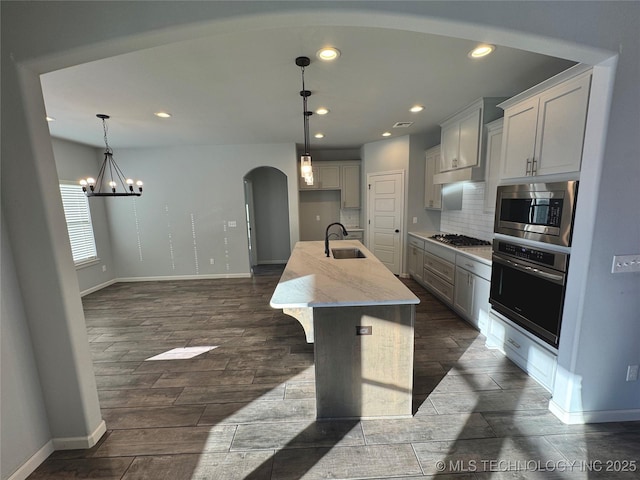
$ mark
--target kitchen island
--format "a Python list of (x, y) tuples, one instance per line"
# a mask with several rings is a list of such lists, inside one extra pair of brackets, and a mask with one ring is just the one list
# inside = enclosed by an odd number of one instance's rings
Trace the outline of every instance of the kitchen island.
[(317, 418), (367, 418), (412, 416), (412, 391), (415, 306), (420, 300), (357, 240), (331, 241), (331, 249), (359, 249), (365, 258), (334, 258), (333, 253), (326, 257), (323, 242), (319, 241), (297, 243), (271, 299), (270, 305), (298, 319), (304, 329), (307, 341), (314, 343), (317, 411)]

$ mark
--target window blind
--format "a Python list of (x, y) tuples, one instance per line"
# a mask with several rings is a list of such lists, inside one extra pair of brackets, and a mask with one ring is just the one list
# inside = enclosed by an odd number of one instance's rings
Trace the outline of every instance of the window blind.
[(97, 259), (97, 253), (92, 225), (88, 200), (80, 185), (68, 184), (60, 184), (60, 189), (74, 263), (77, 265)]

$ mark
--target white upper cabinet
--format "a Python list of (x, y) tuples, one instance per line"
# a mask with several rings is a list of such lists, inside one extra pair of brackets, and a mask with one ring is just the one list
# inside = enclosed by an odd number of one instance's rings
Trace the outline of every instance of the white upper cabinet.
[(358, 164), (349, 165), (348, 163), (341, 166), (342, 180), (341, 196), (342, 204), (342, 208), (360, 208), (360, 165)]
[(495, 211), (496, 204), (497, 188), (499, 182), (501, 169), (501, 156), (503, 137), (503, 118), (490, 123), (485, 126), (485, 133), (486, 137), (485, 141), (486, 151), (485, 156), (486, 168), (485, 194), (484, 199), (484, 212), (491, 212)]
[(442, 185), (438, 184), (434, 184), (434, 176), (439, 173), (440, 159), (440, 146), (429, 148), (425, 153), (425, 191), (424, 204), (425, 208), (434, 209), (442, 209)]
[(456, 118), (442, 126), (441, 143), (441, 156), (440, 171), (446, 171), (456, 169), (469, 167), (477, 165), (479, 161), (479, 154), (478, 150), (481, 125), (480, 121), (481, 117), (481, 106), (479, 105), (470, 112), (467, 112), (464, 116)]
[(481, 155), (483, 150), (483, 128), (485, 124), (502, 117), (503, 113), (501, 109), (497, 107), (498, 103), (504, 101), (504, 97), (488, 97), (481, 98), (449, 117), (441, 123), (441, 153), (439, 171), (435, 176), (434, 182), (440, 184), (464, 181), (484, 181), (484, 163)]
[(591, 78), (591, 70), (571, 75), (575, 67), (541, 84), (538, 91), (533, 95), (528, 91), (500, 105), (505, 109), (503, 138), (501, 179), (507, 179), (531, 176), (571, 173), (580, 171)]
[(522, 177), (530, 174), (531, 168), (531, 162), (534, 156), (535, 138), (537, 122), (538, 106), (538, 98), (534, 98), (526, 101), (505, 111), (504, 122), (508, 131), (506, 137), (503, 132), (502, 158), (505, 159), (502, 166), (501, 178), (507, 178)]
[(339, 190), (341, 187), (341, 166), (335, 162), (313, 162), (312, 168), (314, 179), (313, 185), (307, 185), (303, 179), (299, 176), (299, 190)]
[(312, 166), (314, 179), (314, 185), (307, 185), (301, 176), (299, 178), (299, 190), (340, 190), (341, 196), (341, 208), (357, 209), (361, 208), (360, 168), (360, 160), (352, 160), (348, 161), (314, 161)]

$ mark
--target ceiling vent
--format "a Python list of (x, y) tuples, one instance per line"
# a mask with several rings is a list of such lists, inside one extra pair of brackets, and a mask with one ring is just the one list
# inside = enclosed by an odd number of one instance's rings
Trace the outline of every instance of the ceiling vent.
[(407, 128), (414, 124), (412, 123), (414, 122), (408, 122), (404, 121), (406, 122), (396, 122), (393, 126), (393, 128)]

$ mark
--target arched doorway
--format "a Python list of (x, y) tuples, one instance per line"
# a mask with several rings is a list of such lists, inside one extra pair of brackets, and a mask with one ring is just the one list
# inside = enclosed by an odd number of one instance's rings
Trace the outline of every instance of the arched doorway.
[(289, 228), (288, 178), (282, 171), (272, 167), (258, 167), (247, 173), (244, 178), (245, 205), (248, 239), (248, 252), (251, 271), (254, 274), (267, 270), (278, 268), (287, 262), (291, 251)]

